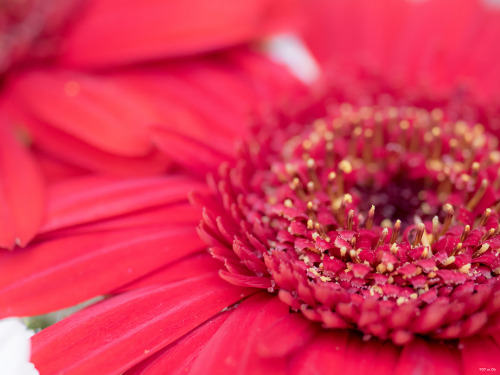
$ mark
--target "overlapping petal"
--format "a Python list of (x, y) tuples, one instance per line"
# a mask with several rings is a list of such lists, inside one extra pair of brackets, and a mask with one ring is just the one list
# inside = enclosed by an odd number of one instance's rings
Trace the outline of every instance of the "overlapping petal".
[(0, 247), (12, 249), (16, 246), (25, 246), (38, 232), (43, 217), (45, 205), (45, 185), (40, 171), (35, 160), (26, 147), (25, 148), (3, 121), (0, 125), (0, 241)]
[[(163, 347), (171, 343), (198, 326), (219, 312), (223, 308), (239, 300), (252, 290), (233, 287), (221, 280), (215, 274), (208, 274), (167, 285), (146, 287), (123, 294), (93, 306), (44, 330), (33, 339), (33, 352), (32, 359), (41, 373), (89, 374), (96, 371), (103, 375), (119, 373), (142, 360), (152, 355)], [(61, 355), (62, 347), (72, 355)], [(73, 335), (65, 335), (68, 329), (72, 331)]]
[(202, 0), (174, 1), (149, 0), (140, 3), (130, 0), (91, 0), (83, 7), (81, 18), (66, 31), (60, 59), (64, 64), (83, 66), (101, 66), (131, 63), (148, 59), (185, 55), (213, 50), (242, 43), (288, 26), (295, 20), (297, 1), (291, 0), (270, 1), (264, 0), (234, 2), (225, 0), (219, 0), (208, 2)]

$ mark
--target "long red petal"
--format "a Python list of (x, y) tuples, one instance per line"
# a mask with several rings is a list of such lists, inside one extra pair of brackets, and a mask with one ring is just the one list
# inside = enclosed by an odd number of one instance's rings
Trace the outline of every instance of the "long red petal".
[(16, 245), (25, 247), (38, 231), (45, 208), (45, 188), (40, 171), (33, 158), (6, 127), (4, 123), (0, 123), (0, 130), (0, 247), (12, 249)]
[(132, 0), (96, 0), (88, 2), (87, 7), (66, 35), (62, 58), (63, 62), (75, 65), (97, 66), (142, 61), (148, 59), (189, 54), (216, 49), (230, 45), (235, 45), (263, 35), (271, 30), (281, 29), (292, 20), (296, 1), (292, 0), (244, 0), (240, 1), (216, 0), (208, 2), (201, 0), (172, 1), (150, 0), (139, 3)]
[(33, 337), (32, 360), (41, 374), (51, 374), (62, 373), (70, 375), (99, 373), (103, 375), (120, 373), (141, 361), (195, 328), (227, 306), (231, 305), (251, 291), (234, 287), (221, 280), (215, 275), (186, 280), (166, 286), (145, 288), (120, 295), (92, 306), (42, 331)]
[(88, 224), (59, 229), (54, 231), (38, 234), (37, 241), (43, 242), (69, 236), (83, 235), (101, 232), (130, 229), (132, 230), (142, 228), (166, 228), (182, 226), (189, 226), (194, 227), (199, 223), (199, 219), (201, 214), (199, 209), (186, 202), (182, 202), (165, 206), (161, 206), (139, 211), (129, 215), (125, 215), (102, 221), (93, 222)]
[(151, 273), (146, 276), (121, 287), (112, 293), (121, 293), (125, 291), (136, 289), (146, 286), (157, 284), (163, 285), (177, 281), (193, 277), (197, 275), (208, 273), (216, 274), (221, 267), (221, 263), (213, 258), (204, 250), (200, 253), (194, 254), (179, 260), (174, 263), (154, 272)]
[(124, 373), (124, 375), (162, 375), (166, 374), (173, 375), (185, 375), (190, 368), (192, 363), (206, 343), (213, 335), (230, 314), (230, 312), (224, 312), (214, 317), (149, 358)]
[(264, 330), (257, 341), (257, 349), (259, 356), (264, 358), (285, 357), (296, 350), (307, 344), (312, 337), (316, 334), (319, 325), (307, 319), (301, 313), (289, 314), (273, 323), (268, 329)]
[(51, 127), (43, 125), (35, 121), (31, 121), (30, 131), (37, 145), (47, 153), (60, 160), (71, 163), (91, 171), (110, 175), (135, 177), (146, 175), (152, 175), (165, 172), (172, 163), (167, 157), (155, 148), (147, 155), (135, 157), (124, 157), (106, 152), (70, 135)]
[(194, 362), (189, 374), (239, 374), (253, 375), (262, 374), (285, 374), (285, 359), (262, 359), (257, 355), (256, 344), (260, 332), (268, 327), (277, 320), (288, 314), (288, 308), (277, 298), (266, 293), (260, 293), (245, 301), (236, 308), (213, 337), (205, 346)]
[(173, 131), (157, 126), (151, 128), (152, 139), (162, 152), (173, 159), (186, 168), (201, 175), (206, 175), (207, 172), (213, 172), (221, 163), (231, 159), (231, 152), (234, 150), (219, 149), (217, 144), (203, 143)]
[(308, 375), (321, 374), (328, 375), (339, 374), (344, 374), (343, 369), (346, 363), (344, 360), (344, 354), (347, 344), (347, 340), (349, 336), (349, 331), (345, 330), (337, 331), (325, 331), (321, 332), (315, 337), (293, 357), (289, 365), (290, 375)]
[(204, 248), (203, 243), (197, 238), (194, 226), (165, 228), (159, 227), (130, 229), (111, 231), (97, 231), (93, 233), (64, 237), (29, 247), (12, 253), (6, 252), (0, 253), (0, 268), (9, 271), (0, 273), (0, 316), (18, 316), (35, 315), (70, 306), (98, 295), (104, 294), (169, 263)]
[[(152, 148), (145, 125), (152, 123), (158, 120), (153, 110), (130, 90), (124, 90), (115, 82), (107, 77), (62, 70), (45, 70), (39, 69), (35, 71), (27, 71), (11, 79), (7, 91), (10, 95), (9, 100), (16, 102), (39, 120), (82, 140), (97, 148), (109, 153), (124, 156), (143, 156), (149, 153)], [(57, 111), (52, 110), (57, 107)]]
[(48, 191), (49, 199), (48, 211), (42, 231), (48, 231), (86, 222), (95, 221), (156, 206), (169, 204), (181, 201), (186, 199), (186, 192), (203, 186), (198, 182), (185, 176), (156, 177), (129, 179), (121, 179), (97, 176), (91, 176), (74, 179), (70, 179), (52, 186)]
[(477, 336), (460, 340), (462, 357), (463, 370), (464, 374), (472, 374), (485, 372), (488, 373), (492, 373), (494, 367), (495, 371), (499, 371), (500, 367), (500, 348), (496, 342), (490, 337), (485, 337)]
[(419, 372), (431, 375), (454, 375), (461, 374), (460, 355), (460, 351), (453, 347), (430, 340), (427, 341), (418, 337), (404, 347), (396, 367), (395, 375), (400, 375)]

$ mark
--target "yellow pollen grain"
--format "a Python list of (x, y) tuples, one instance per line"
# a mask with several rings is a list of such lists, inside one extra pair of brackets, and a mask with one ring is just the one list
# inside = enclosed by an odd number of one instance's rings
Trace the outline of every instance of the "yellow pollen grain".
[(478, 252), (478, 255), (480, 255), (487, 251), (490, 247), (490, 245), (486, 243), (482, 245)]
[(391, 220), (386, 218), (387, 219), (384, 219), (381, 223), (381, 227), (385, 228), (389, 228), (392, 227), (392, 223)]
[(443, 262), (443, 266), (444, 265), (446, 266), (451, 264), (455, 262), (456, 259), (455, 256), (451, 256)]
[(339, 162), (338, 168), (342, 171), (347, 174), (351, 173), (353, 169), (351, 164), (350, 162), (346, 160), (343, 160)]
[(314, 182), (310, 181), (307, 184), (307, 188), (309, 192), (313, 192), (315, 188)]
[(385, 265), (381, 263), (382, 264), (379, 264), (376, 268), (376, 270), (380, 273), (385, 273), (387, 269)]
[(286, 199), (284, 202), (285, 207), (291, 208), (293, 207), (293, 203), (290, 199)]
[(399, 125), (402, 130), (408, 130), (410, 126), (410, 124), (408, 120), (402, 120)]
[(307, 222), (307, 229), (311, 230), (312, 228), (313, 230), (314, 226), (313, 220), (309, 219)]
[(307, 139), (302, 142), (302, 146), (304, 149), (305, 150), (309, 150), (311, 149), (313, 145), (311, 140)]
[(435, 137), (439, 137), (441, 134), (441, 130), (440, 128), (436, 126), (437, 127), (433, 127), (431, 131), (433, 136)]
[(470, 270), (471, 266), (471, 264), (470, 263), (463, 265), (459, 270), (459, 272), (466, 274), (468, 274)]
[(290, 163), (286, 163), (285, 165), (285, 169), (287, 173), (291, 176), (296, 172), (296, 169), (294, 165)]

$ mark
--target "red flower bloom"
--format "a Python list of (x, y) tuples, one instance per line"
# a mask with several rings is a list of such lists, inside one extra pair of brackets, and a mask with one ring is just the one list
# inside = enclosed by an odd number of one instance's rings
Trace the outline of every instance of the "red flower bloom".
[[(382, 86), (377, 78), (371, 91), (359, 83), (353, 105), (338, 102), (352, 96), (352, 91), (336, 90), (328, 100), (307, 111), (277, 116), (263, 116), (253, 137), (245, 137), (238, 157), (231, 157), (227, 144), (198, 139), (163, 128), (159, 145), (181, 164), (197, 172), (218, 170), (208, 183), (211, 193), (198, 186), (198, 179), (187, 176), (181, 189), (199, 188), (192, 198), (197, 207), (204, 207), (199, 233), (215, 258), (223, 261), (224, 269), (202, 251), (203, 246), (194, 235), (196, 208), (187, 208), (193, 215), (181, 214), (186, 201), (169, 203), (165, 217), (149, 210), (140, 215), (127, 215), (121, 201), (113, 209), (125, 215), (73, 228), (79, 246), (78, 257), (50, 260), (33, 270), (27, 270), (27, 258), (41, 256), (40, 248), (20, 253), (10, 255), (3, 260), (5, 268), (18, 267), (17, 281), (7, 281), (5, 306), (13, 305), (21, 285), (30, 291), (45, 278), (63, 275), (59, 280), (78, 280), (80, 295), (71, 298), (74, 288), (66, 285), (58, 286), (67, 298), (81, 299), (108, 292), (110, 297), (38, 333), (33, 340), (33, 361), (42, 373), (86, 374), (90, 372), (138, 374), (183, 373), (307, 374), (322, 373), (438, 373), (467, 374), (500, 367), (498, 260), (499, 241), (497, 208), (499, 176), (498, 141), (492, 134), (491, 100), (465, 118), (448, 106), (457, 102), (452, 96), (417, 107), (419, 95), (410, 98), (392, 85)], [(48, 304), (36, 296), (18, 302), (19, 311), (37, 301), (41, 310), (58, 305), (58, 295)], [(87, 255), (83, 249), (109, 231), (109, 241)], [(149, 189), (127, 190), (143, 203)], [(212, 128), (214, 136), (231, 131), (226, 128)], [(479, 117), (485, 120), (484, 126), (474, 124)], [(183, 143), (172, 151), (175, 140)], [(114, 187), (126, 190), (120, 181)], [(140, 241), (152, 246), (135, 246)], [(160, 223), (166, 218), (175, 224)], [(168, 241), (156, 241), (169, 235)]]
[[(2, 184), (0, 219), (0, 247), (12, 249), (16, 246), (25, 246), (39, 233), (44, 214), (47, 181), (93, 172), (132, 176), (162, 173), (172, 166), (172, 160), (156, 148), (156, 138), (162, 138), (148, 128), (153, 124), (196, 137), (205, 137), (209, 126), (227, 126), (244, 121), (250, 108), (278, 97), (291, 86), (281, 84), (280, 79), (287, 74), (278, 70), (264, 86), (250, 80), (267, 72), (269, 63), (258, 54), (245, 47), (227, 48), (243, 44), (292, 23), (294, 16), (294, 2), (243, 1), (236, 4), (224, 1), (211, 2), (210, 7), (199, 1), (147, 1), (140, 4), (134, 1), (54, 1), (33, 0), (17, 3), (8, 2), (0, 6), (0, 28), (3, 36), (0, 42), (0, 69), (2, 84), (0, 107), (4, 115), (1, 122), (0, 180)], [(213, 109), (225, 104), (228, 112), (221, 114)], [(218, 141), (227, 143), (233, 141), (222, 133)], [(230, 97), (226, 92), (238, 92), (239, 98)], [(225, 16), (215, 20), (212, 12)]]

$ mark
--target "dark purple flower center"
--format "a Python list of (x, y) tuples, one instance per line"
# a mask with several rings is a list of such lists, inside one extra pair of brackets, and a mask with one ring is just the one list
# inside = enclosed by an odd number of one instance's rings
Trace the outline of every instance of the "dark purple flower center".
[(449, 339), (472, 335), (486, 329), (488, 320), (494, 318), (500, 308), (500, 290), (498, 281), (500, 241), (497, 210), (500, 158), (497, 139), (487, 133), (481, 125), (447, 121), (442, 112), (405, 108), (352, 107), (344, 103), (328, 117), (305, 126), (283, 125), (261, 131), (242, 153), (242, 158), (234, 169), (222, 167), (217, 188), (222, 207), (207, 211), (200, 230), (211, 245), (214, 256), (225, 261), (226, 269), (221, 275), (229, 281), (241, 285), (266, 287), (294, 309), (327, 328), (356, 328), (364, 333), (403, 344), (417, 334)]

